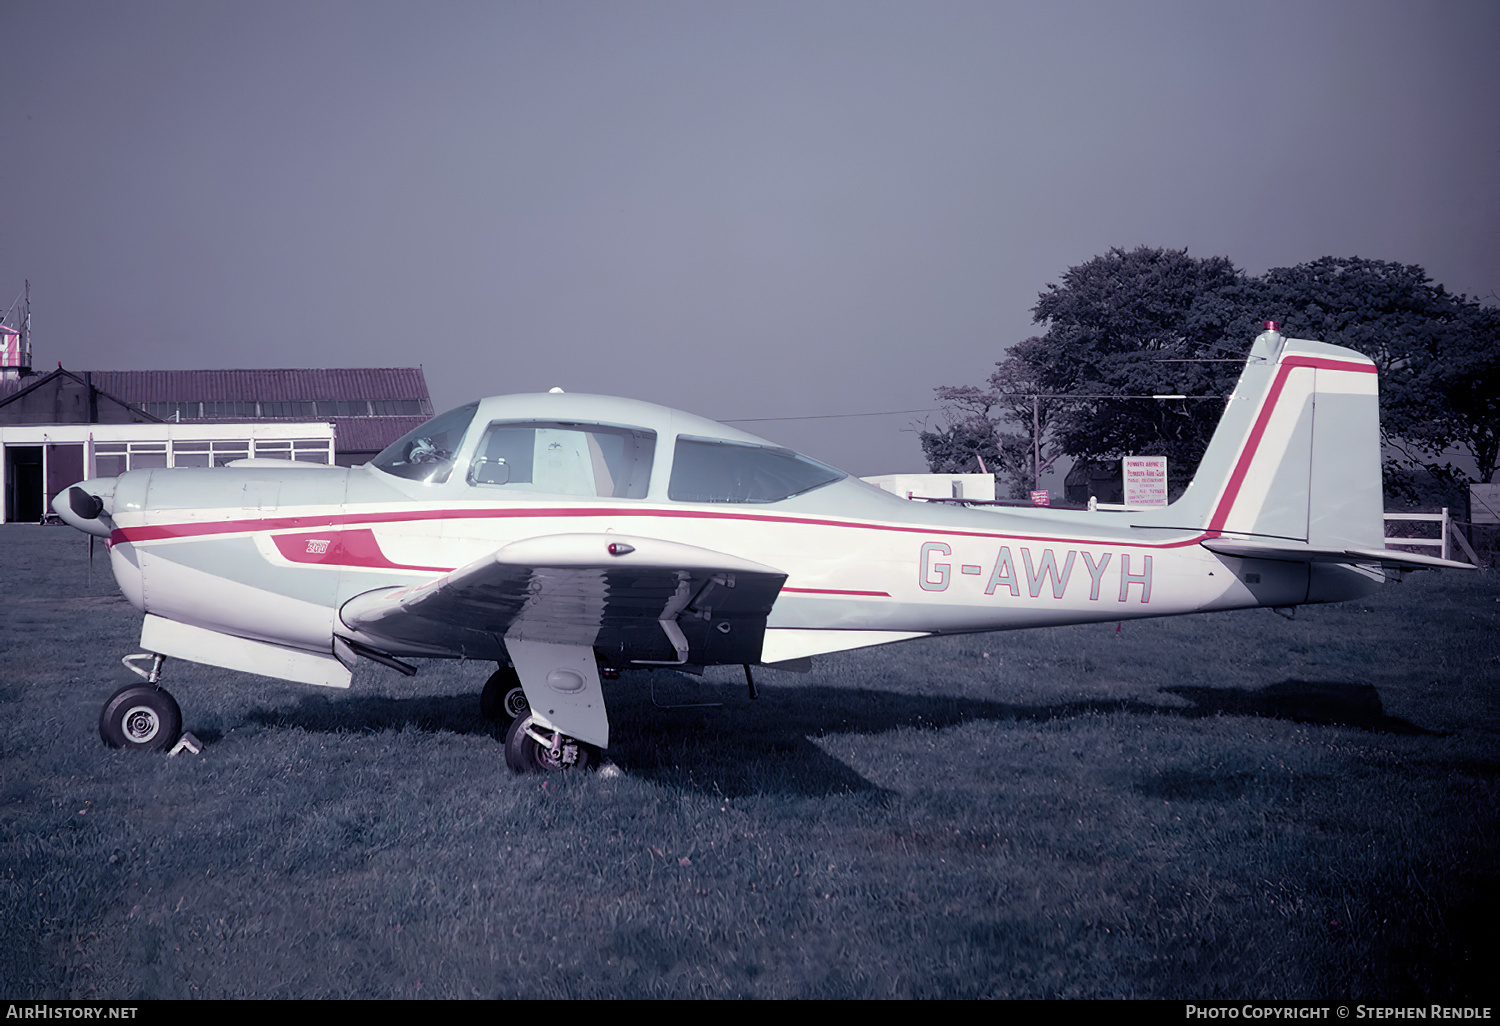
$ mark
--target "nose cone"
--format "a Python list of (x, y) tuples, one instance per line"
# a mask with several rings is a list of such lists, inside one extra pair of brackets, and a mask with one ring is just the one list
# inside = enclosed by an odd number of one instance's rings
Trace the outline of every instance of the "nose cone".
[(76, 484), (61, 492), (53, 499), (52, 507), (65, 523), (81, 531), (102, 537), (108, 538), (113, 530), (113, 523), (110, 516), (116, 478), (98, 478)]

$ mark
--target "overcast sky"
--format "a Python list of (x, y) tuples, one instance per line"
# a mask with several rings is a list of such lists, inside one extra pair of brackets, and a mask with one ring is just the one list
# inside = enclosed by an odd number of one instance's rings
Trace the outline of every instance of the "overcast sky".
[[(930, 408), (935, 385), (982, 382), (1007, 345), (1035, 332), (1029, 311), (1046, 283), (1109, 247), (1162, 246), (1227, 257), (1252, 274), (1332, 254), (1417, 263), (1454, 292), (1500, 294), (1500, 4), (1494, 0), (1235, 2), (630, 2), (88, 2), (4, 0), (0, 15), (0, 305), (31, 281), (35, 365), (95, 369), (422, 365), (439, 409), (489, 394), (561, 388), (633, 396), (728, 420)], [(859, 474), (923, 470), (911, 414), (740, 425)]]

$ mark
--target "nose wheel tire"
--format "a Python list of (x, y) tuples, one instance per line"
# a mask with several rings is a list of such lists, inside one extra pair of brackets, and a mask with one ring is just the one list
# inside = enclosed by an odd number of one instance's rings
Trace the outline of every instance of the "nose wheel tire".
[(167, 691), (150, 684), (130, 684), (115, 692), (105, 704), (101, 713), (99, 727), (101, 738), (109, 747), (145, 751), (165, 750), (175, 744), (181, 733), (181, 711), (175, 700)]
[(601, 753), (597, 747), (564, 735), (559, 735), (553, 745), (553, 732), (537, 727), (529, 712), (514, 721), (507, 731), (504, 750), (507, 766), (515, 772), (526, 773), (572, 768), (585, 769), (598, 767)]
[(480, 699), (481, 713), (485, 719), (508, 724), (530, 712), (529, 705), (517, 674), (513, 667), (502, 667), (493, 673), (484, 686)]

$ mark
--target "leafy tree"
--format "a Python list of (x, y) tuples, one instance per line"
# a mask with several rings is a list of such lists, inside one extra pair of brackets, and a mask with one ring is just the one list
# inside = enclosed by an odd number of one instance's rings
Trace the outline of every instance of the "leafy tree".
[[(1049, 396), (1044, 444), (1080, 459), (1111, 460), (1130, 454), (1167, 456), (1178, 482), (1189, 480), (1221, 415), (1223, 398), (1233, 387), (1244, 354), (1265, 319), (1279, 320), (1285, 334), (1348, 346), (1373, 358), (1382, 374), (1382, 428), (1394, 459), (1387, 472), (1397, 482), (1419, 470), (1455, 481), (1465, 476), (1451, 462), (1455, 450), (1475, 460), (1481, 481), (1494, 479), (1500, 447), (1500, 311), (1449, 294), (1418, 266), (1354, 258), (1326, 258), (1252, 278), (1223, 257), (1193, 258), (1185, 251), (1142, 247), (1129, 251), (1114, 249), (1075, 267), (1040, 294), (1032, 316), (1046, 331), (1013, 345), (985, 388), (943, 386), (936, 392), (950, 413), (950, 437), (957, 431), (975, 451), (996, 452), (1012, 477), (1031, 467), (1031, 392)], [(1160, 400), (1150, 396), (1179, 394), (1198, 399)]]
[(1493, 482), (1500, 462), (1500, 310), (1460, 299), (1452, 323), (1431, 339), (1429, 347), (1413, 352), (1393, 375), (1398, 387), (1384, 386), (1383, 421), (1398, 472), (1425, 471), (1441, 479), (1466, 483), (1468, 474), (1453, 463), (1454, 454), (1468, 455), (1476, 467), (1478, 482)]
[(993, 395), (973, 386), (956, 386), (937, 389), (939, 401), (944, 407), (947, 425), (918, 433), (929, 468), (934, 473), (1000, 473), (1004, 463), (994, 424), (987, 415), (994, 401)]
[(1284, 334), (1352, 348), (1376, 361), (1384, 388), (1392, 389), (1394, 373), (1407, 368), (1414, 354), (1439, 350), (1439, 336), (1458, 314), (1456, 299), (1430, 280), (1422, 267), (1367, 259), (1326, 257), (1289, 268), (1273, 268), (1258, 281), (1260, 299), (1281, 323)]
[(1455, 333), (1441, 364), (1433, 368), (1432, 379), (1435, 387), (1446, 399), (1452, 416), (1445, 421), (1451, 434), (1443, 440), (1449, 445), (1466, 450), (1476, 462), (1480, 482), (1493, 483), (1500, 466), (1500, 308), (1467, 304), (1461, 332)]
[(1500, 437), (1500, 311), (1451, 294), (1430, 279), (1421, 266), (1356, 258), (1325, 258), (1294, 267), (1269, 270), (1261, 281), (1262, 301), (1279, 312), (1285, 334), (1351, 347), (1374, 360), (1380, 372), (1382, 432), (1388, 449), (1387, 477), (1396, 488), (1410, 487), (1414, 474), (1424, 472), (1452, 482), (1466, 483), (1469, 475), (1452, 462), (1456, 453), (1473, 459), (1481, 482), (1494, 480)]
[(1037, 389), (1028, 365), (1011, 357), (1000, 362), (989, 380), (989, 390), (970, 386), (945, 386), (934, 390), (948, 422), (945, 427), (919, 433), (930, 470), (939, 473), (989, 472), (997, 478), (997, 494), (1023, 499), (1034, 486), (1038, 458), (1044, 467), (1063, 454), (1050, 422), (1058, 406), (1056, 400), (1036, 398)]
[(1017, 498), (1024, 498), (1036, 487), (1038, 472), (1047, 468), (1065, 453), (1057, 422), (1063, 407), (1061, 402), (1049, 393), (1039, 380), (1034, 366), (1013, 354), (999, 362), (987, 381), (996, 399), (1000, 422), (1013, 428), (999, 432), (999, 444), (1010, 470), (1010, 493)]
[(1221, 404), (1197, 400), (1161, 401), (1151, 395), (1226, 396), (1238, 369), (1233, 363), (1201, 362), (1234, 358), (1245, 351), (1248, 335), (1227, 348), (1228, 334), (1244, 301), (1245, 277), (1225, 257), (1195, 258), (1182, 251), (1142, 247), (1128, 252), (1117, 248), (1067, 271), (1061, 285), (1050, 285), (1033, 309), (1033, 318), (1048, 328), (1044, 334), (1017, 344), (1011, 352), (1034, 369), (1039, 384), (1052, 394), (1080, 396), (1062, 408), (1058, 429), (1064, 449), (1075, 457), (1107, 461), (1131, 454), (1164, 455), (1178, 472), (1196, 467), (1221, 412)]
[(1225, 258), (1196, 259), (1181, 251), (1142, 247), (1132, 251), (1116, 249), (1067, 271), (1060, 285), (1049, 285), (1032, 312), (1036, 321), (1046, 325), (1045, 333), (1017, 343), (991, 376), (987, 390), (947, 386), (936, 391), (954, 426), (964, 424), (971, 435), (983, 435), (986, 421), (994, 449), (1008, 456), (1003, 465), (1017, 486), (1023, 477), (1029, 489), (1034, 466), (1032, 421), (1037, 413), (1043, 463), (1064, 452), (1081, 459), (1109, 460), (1128, 454), (1166, 455), (1175, 468), (1195, 468), (1221, 411), (1220, 403), (1191, 400), (1165, 401), (1148, 398), (1160, 394), (1226, 396), (1239, 368), (1233, 363), (1205, 363), (1196, 361), (1229, 359), (1245, 351), (1249, 335), (1240, 330), (1236, 345), (1223, 349), (1230, 332), (1253, 320), (1246, 307), (1244, 276)]

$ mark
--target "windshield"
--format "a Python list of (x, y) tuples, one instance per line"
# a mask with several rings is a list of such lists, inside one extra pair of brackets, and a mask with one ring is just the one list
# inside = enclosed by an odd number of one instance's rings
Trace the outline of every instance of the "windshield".
[(377, 469), (402, 478), (430, 483), (444, 483), (452, 471), (454, 457), (478, 408), (477, 402), (450, 411), (416, 428), (381, 451), (371, 462)]

